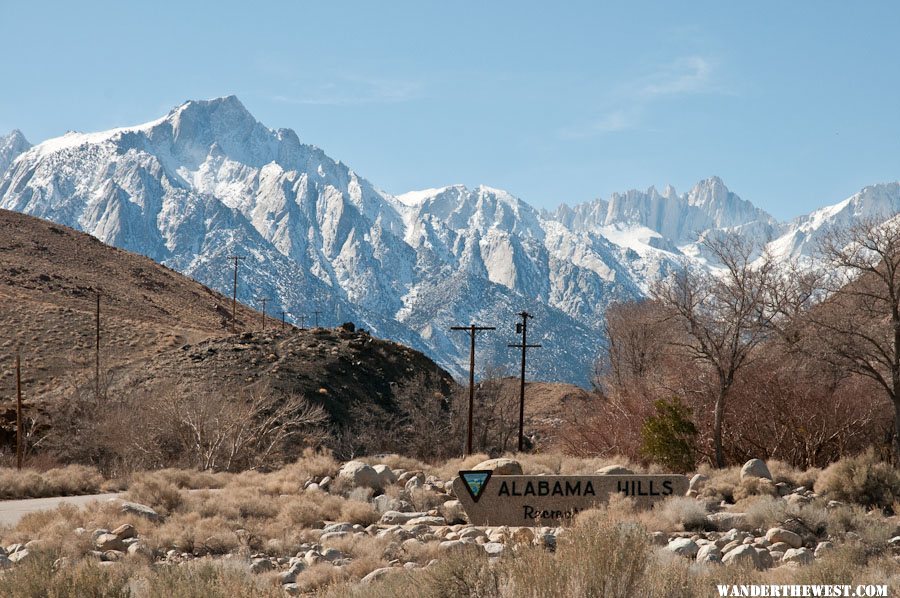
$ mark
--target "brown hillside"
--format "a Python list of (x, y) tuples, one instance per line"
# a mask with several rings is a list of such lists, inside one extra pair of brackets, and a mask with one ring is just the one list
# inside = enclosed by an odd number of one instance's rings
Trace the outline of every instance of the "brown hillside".
[(331, 414), (340, 418), (350, 400), (387, 400), (393, 386), (421, 372), (436, 373), (442, 385), (452, 384), (449, 375), (423, 355), (397, 344), (372, 338), (364, 333), (322, 329), (281, 333), (242, 332), (259, 326), (262, 314), (238, 304), (238, 336), (230, 335), (230, 299), (147, 258), (102, 244), (92, 236), (26, 215), (0, 210), (0, 325), (5, 332), (0, 342), (0, 409), (8, 431), (15, 392), (15, 350), (21, 349), (24, 398), (29, 409), (94, 389), (95, 304), (97, 291), (101, 294), (101, 382), (108, 393), (158, 391), (179, 382), (227, 396), (248, 385), (264, 382), (275, 390), (311, 394), (321, 399)]

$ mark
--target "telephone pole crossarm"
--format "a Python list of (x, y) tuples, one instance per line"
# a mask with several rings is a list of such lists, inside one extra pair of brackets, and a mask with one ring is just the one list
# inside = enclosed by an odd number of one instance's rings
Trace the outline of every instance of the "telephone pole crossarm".
[(467, 432), (466, 455), (471, 455), (473, 447), (473, 415), (474, 393), (475, 346), (475, 339), (477, 332), (492, 330), (496, 330), (496, 327), (482, 326), (478, 326), (472, 324), (468, 326), (453, 326), (450, 330), (459, 331), (466, 331), (470, 337), (470, 357), (469, 380), (469, 396), (468, 415)]

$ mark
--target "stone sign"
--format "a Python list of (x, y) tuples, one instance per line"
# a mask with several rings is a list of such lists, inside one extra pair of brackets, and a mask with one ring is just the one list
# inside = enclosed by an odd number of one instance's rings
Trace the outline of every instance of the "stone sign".
[(688, 489), (688, 479), (681, 475), (614, 475), (558, 476), (495, 475), (489, 470), (461, 471), (453, 484), (455, 494), (469, 518), (471, 524), (486, 526), (556, 526), (572, 521), (578, 512), (608, 501), (611, 494), (616, 493), (634, 499), (637, 507), (647, 507), (668, 497), (685, 495)]

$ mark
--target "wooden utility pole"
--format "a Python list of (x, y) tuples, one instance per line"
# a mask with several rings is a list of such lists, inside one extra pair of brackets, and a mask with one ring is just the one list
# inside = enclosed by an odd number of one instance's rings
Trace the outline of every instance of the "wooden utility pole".
[(314, 311), (315, 319), (315, 327), (318, 328), (319, 326), (319, 316), (321, 312), (318, 309)]
[(475, 341), (476, 333), (480, 331), (496, 330), (495, 327), (478, 326), (472, 324), (469, 326), (453, 326), (450, 330), (460, 330), (467, 331), (470, 337), (470, 353), (469, 384), (469, 395), (466, 448), (466, 456), (471, 455), (473, 450), (473, 420), (474, 386), (475, 354)]
[(23, 466), (24, 447), (23, 428), (22, 405), (21, 374), (21, 359), (20, 352), (17, 350), (16, 359), (16, 390), (17, 394), (16, 411), (16, 424), (17, 428), (16, 441), (16, 457), (17, 469), (21, 470)]
[(299, 317), (300, 323), (300, 328), (301, 330), (305, 329), (305, 314), (301, 314), (297, 317)]
[(238, 268), (239, 260), (245, 259), (245, 256), (234, 255), (227, 257), (234, 262), (234, 271), (233, 294), (232, 317), (231, 326), (233, 335), (236, 331), (236, 303), (238, 276)]
[(99, 291), (97, 291), (96, 296), (95, 327), (95, 400), (99, 403), (101, 397), (100, 388), (100, 298), (101, 296)]
[(269, 298), (263, 297), (258, 299), (262, 304), (262, 331), (264, 332), (266, 329), (266, 305)]
[(516, 332), (522, 334), (522, 340), (520, 344), (507, 344), (511, 348), (521, 348), (521, 368), (520, 391), (519, 426), (518, 437), (518, 452), (524, 451), (524, 413), (525, 391), (526, 349), (531, 348), (540, 348), (541, 344), (527, 344), (527, 320), (534, 317), (524, 310), (517, 315), (522, 316), (522, 322), (516, 324)]
[(286, 313), (283, 309), (280, 313), (281, 313), (281, 331), (283, 332), (285, 331), (286, 319)]

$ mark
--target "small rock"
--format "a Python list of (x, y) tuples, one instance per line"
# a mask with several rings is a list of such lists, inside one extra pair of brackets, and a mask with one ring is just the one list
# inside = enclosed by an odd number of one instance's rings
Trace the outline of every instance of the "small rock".
[(438, 545), (439, 550), (443, 552), (447, 552), (459, 549), (465, 547), (465, 543), (460, 540), (449, 540), (443, 541)]
[(13, 552), (6, 558), (13, 563), (19, 563), (25, 561), (31, 557), (31, 552), (27, 549), (23, 548), (14, 552)]
[(378, 490), (382, 489), (381, 482), (381, 478), (374, 468), (360, 461), (349, 461), (342, 466), (337, 476), (348, 481), (357, 487), (366, 487)]
[(275, 567), (274, 563), (268, 558), (260, 558), (253, 560), (250, 566), (250, 571), (255, 574), (259, 574), (267, 572), (273, 570)]
[(635, 473), (633, 471), (623, 466), (614, 464), (599, 469), (594, 472), (598, 475), (632, 475)]
[(774, 565), (774, 561), (769, 551), (765, 548), (757, 547), (756, 550), (759, 557), (761, 569), (769, 569)]
[(397, 477), (391, 469), (387, 465), (381, 464), (373, 465), (373, 468), (379, 476), (382, 489), (397, 482)]
[(774, 544), (783, 543), (787, 544), (791, 548), (800, 548), (803, 544), (801, 537), (797, 534), (788, 530), (781, 528), (773, 528), (768, 530), (765, 537), (769, 541)]
[(474, 470), (492, 470), (495, 475), (523, 475), (523, 470), (521, 464), (515, 460), (507, 458), (497, 458), (484, 461), (471, 468)]
[(698, 492), (702, 489), (705, 484), (709, 479), (709, 477), (703, 474), (698, 473), (694, 475), (691, 479), (689, 483), (689, 490), (692, 490)]
[(365, 576), (360, 580), (360, 584), (364, 585), (368, 585), (383, 578), (391, 573), (392, 569), (391, 567), (385, 567), (376, 569)]
[(148, 558), (152, 557), (152, 551), (143, 543), (139, 541), (130, 544), (127, 548), (127, 554), (134, 556), (144, 556)]
[(489, 542), (485, 544), (484, 543), (483, 547), (485, 551), (489, 556), (493, 557), (497, 557), (501, 556), (505, 548), (503, 544), (496, 542)]
[(772, 480), (771, 474), (765, 462), (759, 459), (751, 459), (742, 466), (740, 473), (740, 477), (741, 481), (751, 477), (769, 479), (767, 480)]
[(8, 569), (14, 565), (13, 561), (9, 559), (6, 555), (0, 555), (0, 570)]
[(95, 539), (95, 544), (97, 549), (104, 552), (110, 550), (116, 550), (124, 552), (126, 547), (121, 539), (116, 535), (112, 533), (103, 533)]
[(700, 548), (694, 541), (689, 538), (675, 538), (669, 542), (666, 548), (669, 551), (684, 557), (694, 559), (698, 553)]
[(134, 538), (137, 535), (135, 529), (132, 525), (126, 523), (118, 527), (110, 532), (115, 535), (120, 539), (123, 540)]
[(752, 545), (742, 544), (741, 545), (726, 553), (722, 560), (724, 564), (736, 566), (746, 566), (751, 565), (757, 569), (762, 569), (762, 564), (758, 552)]
[(793, 548), (786, 551), (781, 560), (786, 563), (796, 563), (800, 565), (806, 565), (812, 563), (814, 559), (814, 554), (804, 547), (799, 548)]
[(748, 527), (746, 514), (741, 512), (719, 512), (717, 513), (711, 513), (707, 515), (707, 519), (717, 530), (744, 529)]
[(414, 519), (422, 517), (428, 517), (428, 514), (424, 512), (410, 512), (406, 513), (397, 511), (387, 511), (382, 516), (379, 523), (386, 525), (403, 525)]
[(121, 509), (123, 513), (138, 515), (152, 521), (160, 521), (160, 516), (156, 511), (150, 507), (142, 504), (130, 502), (122, 502)]
[[(819, 558), (825, 553), (834, 548), (833, 542), (827, 541), (823, 541), (818, 543), (815, 549), (814, 554), (814, 558)], [(900, 537), (897, 538), (897, 540), (900, 541)]]
[(721, 564), (723, 554), (720, 548), (711, 542), (710, 544), (702, 545), (699, 549), (696, 556), (696, 561), (699, 563), (706, 563)]

